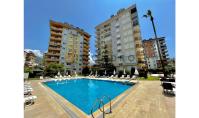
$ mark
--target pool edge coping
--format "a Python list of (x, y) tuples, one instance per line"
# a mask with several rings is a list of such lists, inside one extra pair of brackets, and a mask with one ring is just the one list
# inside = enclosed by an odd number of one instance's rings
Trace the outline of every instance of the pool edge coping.
[[(92, 117), (92, 114), (91, 114), (89, 115), (84, 112), (79, 108), (60, 95), (47, 86), (48, 85), (43, 84), (43, 81), (38, 82), (41, 84), (38, 84), (45, 88), (47, 92), (51, 92), (47, 94), (51, 96), (53, 95), (55, 97), (52, 97), (61, 107), (68, 115), (75, 114), (75, 117), (85, 117), (89, 118), (87, 117)], [(119, 95), (115, 97), (115, 98), (111, 100), (111, 102), (112, 109), (116, 108), (118, 105), (119, 104), (124, 101), (124, 99), (128, 96), (131, 91), (136, 89), (139, 83), (132, 82), (130, 82), (134, 84), (133, 86), (129, 88)], [(103, 114), (102, 113), (98, 108), (93, 114), (95, 117), (99, 117)], [(68, 110), (67, 112), (63, 106), (55, 99), (58, 98), (62, 103), (63, 104), (65, 105)], [(109, 102), (104, 105), (104, 107), (105, 111), (109, 110), (109, 104), (110, 102)], [(102, 78), (104, 79), (101, 79), (102, 80), (105, 81), (123, 82), (127, 82), (125, 81), (120, 81), (108, 80), (108, 78), (106, 79)], [(86, 78), (81, 77), (83, 78), (80, 79), (89, 79), (91, 78), (84, 77)], [(101, 80), (96, 78), (92, 78), (91, 81), (92, 79), (97, 80)], [(81, 78), (77, 78), (79, 79)]]

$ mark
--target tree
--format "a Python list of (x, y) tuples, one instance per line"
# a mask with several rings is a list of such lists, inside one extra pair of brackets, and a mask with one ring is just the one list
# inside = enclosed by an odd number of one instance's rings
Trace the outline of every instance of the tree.
[(24, 73), (33, 73), (33, 69), (29, 67), (24, 67)]
[(45, 75), (48, 76), (53, 76), (57, 75), (57, 74), (59, 71), (62, 75), (64, 72), (64, 65), (62, 64), (50, 63), (45, 69)]
[(82, 69), (82, 74), (86, 76), (87, 74), (88, 76), (90, 72), (88, 67), (86, 67)]

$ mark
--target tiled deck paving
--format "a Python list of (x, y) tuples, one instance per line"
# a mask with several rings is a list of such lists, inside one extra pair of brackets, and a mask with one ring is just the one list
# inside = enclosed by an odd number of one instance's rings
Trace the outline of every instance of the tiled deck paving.
[[(132, 89), (132, 90), (128, 96), (123, 99), (116, 107), (112, 109), (112, 113), (110, 114), (106, 114), (105, 118), (175, 118), (175, 97), (168, 97), (162, 94), (162, 88), (160, 85), (160, 81), (140, 81), (139, 85), (134, 89)], [(38, 84), (39, 81), (31, 81), (32, 86), (34, 90), (34, 95), (37, 95), (37, 99), (35, 104), (31, 106), (25, 108), (25, 118), (70, 118), (71, 115), (67, 114), (59, 104), (51, 97), (45, 92), (43, 87)]]

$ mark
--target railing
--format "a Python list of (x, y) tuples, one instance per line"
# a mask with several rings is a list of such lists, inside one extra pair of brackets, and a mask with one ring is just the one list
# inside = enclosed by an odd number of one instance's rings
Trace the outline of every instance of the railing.
[[(111, 100), (109, 96), (104, 96), (100, 99), (96, 99), (96, 100), (93, 105), (91, 111), (92, 118), (94, 118), (93, 112), (93, 108), (95, 108), (98, 103), (98, 108), (103, 114), (103, 118), (105, 118), (105, 114), (107, 114), (112, 113)], [(110, 104), (110, 109), (109, 107), (110, 111), (109, 112), (105, 112), (104, 107), (104, 102), (103, 101), (106, 97), (108, 99)], [(102, 109), (101, 107), (102, 104)]]

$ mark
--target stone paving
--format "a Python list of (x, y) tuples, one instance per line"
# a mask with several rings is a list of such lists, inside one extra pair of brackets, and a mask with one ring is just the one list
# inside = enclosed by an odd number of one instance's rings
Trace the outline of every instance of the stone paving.
[[(108, 118), (175, 118), (175, 97), (171, 97), (165, 96), (162, 92), (162, 88), (160, 85), (160, 81), (140, 81), (139, 85), (128, 94), (130, 95), (127, 96), (113, 109), (111, 114), (106, 114), (105, 117)], [(39, 80), (38, 81), (34, 80), (36, 81), (31, 81), (32, 86), (34, 90), (33, 94), (37, 96), (38, 97), (35, 104), (31, 106), (26, 107), (24, 111), (24, 114), (25, 118), (70, 118), (70, 115), (64, 111), (62, 107), (51, 97), (46, 92), (42, 86), (38, 84)]]
[(105, 116), (108, 118), (175, 118), (175, 97), (171, 97), (165, 96), (162, 92), (162, 88), (159, 81), (140, 81), (140, 82), (137, 88), (133, 90), (132, 91), (114, 110), (113, 108), (113, 113)]
[(33, 95), (36, 95), (37, 97), (35, 104), (34, 104), (30, 106), (25, 107), (24, 113), (24, 117), (27, 118), (69, 118), (69, 117), (59, 104), (55, 102), (56, 101), (52, 98), (46, 93), (45, 92), (43, 88), (38, 84), (39, 80), (34, 80), (36, 81), (31, 81), (31, 84), (34, 91), (33, 90)]

